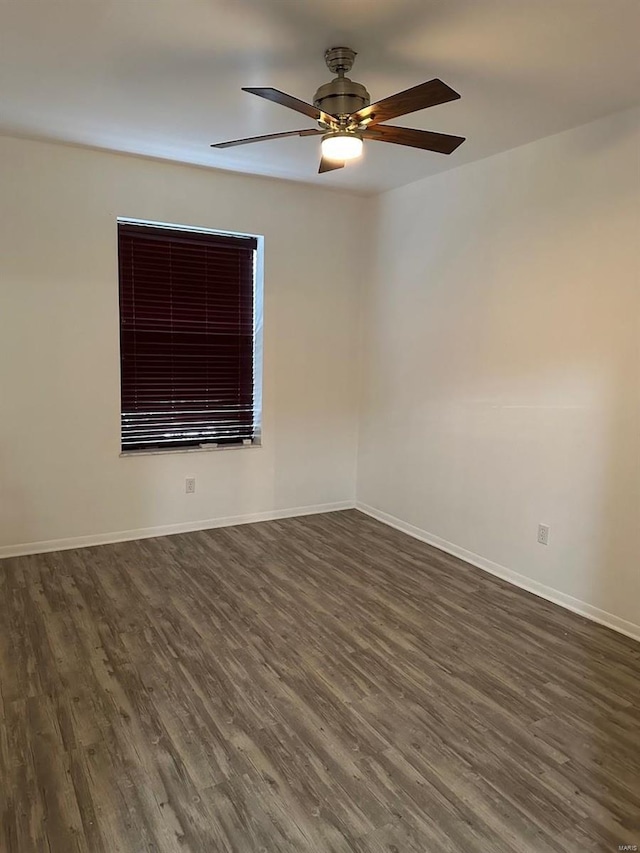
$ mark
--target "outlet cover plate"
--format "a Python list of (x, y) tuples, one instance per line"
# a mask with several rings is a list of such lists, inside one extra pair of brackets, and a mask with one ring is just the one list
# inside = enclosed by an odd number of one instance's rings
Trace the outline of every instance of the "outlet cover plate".
[(549, 537), (550, 529), (548, 525), (544, 524), (538, 524), (538, 533), (537, 540), (539, 544), (545, 545), (549, 545)]

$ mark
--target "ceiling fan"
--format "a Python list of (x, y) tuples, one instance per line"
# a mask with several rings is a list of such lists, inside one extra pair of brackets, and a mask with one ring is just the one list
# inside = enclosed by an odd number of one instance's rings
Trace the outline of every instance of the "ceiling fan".
[(210, 147), (221, 149), (251, 143), (293, 136), (322, 136), (320, 173), (342, 168), (347, 161), (355, 159), (362, 154), (364, 139), (403, 145), (450, 155), (466, 139), (459, 136), (381, 124), (390, 119), (460, 98), (459, 94), (437, 78), (391, 96), (373, 104), (365, 87), (344, 75), (350, 71), (357, 53), (348, 47), (334, 47), (325, 51), (325, 62), (332, 73), (337, 75), (332, 81), (321, 86), (315, 94), (313, 105), (273, 88), (243, 88), (243, 90), (292, 109), (317, 121), (319, 127), (252, 137), (214, 144)]

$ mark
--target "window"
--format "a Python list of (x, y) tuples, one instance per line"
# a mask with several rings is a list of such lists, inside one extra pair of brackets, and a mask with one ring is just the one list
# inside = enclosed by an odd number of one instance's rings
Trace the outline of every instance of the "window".
[(252, 444), (256, 438), (257, 416), (255, 379), (257, 238), (118, 220), (120, 304), (122, 451), (133, 451)]

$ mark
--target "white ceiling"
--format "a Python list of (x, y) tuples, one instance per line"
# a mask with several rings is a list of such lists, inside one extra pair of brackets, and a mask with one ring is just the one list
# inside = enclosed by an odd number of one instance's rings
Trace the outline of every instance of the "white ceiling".
[[(640, 95), (640, 0), (0, 0), (0, 132), (55, 139), (250, 173), (281, 177), (366, 192), (380, 191), (552, 134), (636, 104)], [(318, 85), (332, 78), (322, 59), (326, 47), (344, 44), (359, 52), (351, 77), (366, 85), (374, 101), (437, 76), (461, 93), (462, 99), (399, 119), (393, 123), (467, 136), (467, 141), (451, 157), (369, 141), (362, 161), (340, 171), (317, 176), (318, 138), (293, 138), (218, 151), (208, 148), (211, 142), (313, 126), (305, 117), (241, 91), (241, 86), (273, 86), (310, 102)]]

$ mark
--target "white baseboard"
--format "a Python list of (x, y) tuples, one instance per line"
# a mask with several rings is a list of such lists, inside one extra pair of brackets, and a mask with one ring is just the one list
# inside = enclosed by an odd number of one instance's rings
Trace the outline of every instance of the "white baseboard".
[(361, 502), (356, 502), (356, 509), (375, 519), (475, 566), (480, 569), (503, 579), (516, 586), (636, 640), (640, 640), (640, 626), (571, 596), (533, 580), (523, 575), (456, 545), (391, 515)]
[(64, 550), (74, 549), (140, 539), (150, 538), (251, 523), (351, 509), (355, 507), (354, 501), (338, 502), (276, 510), (230, 517), (226, 517), (114, 532), (4, 546), (0, 546), (0, 559)]

